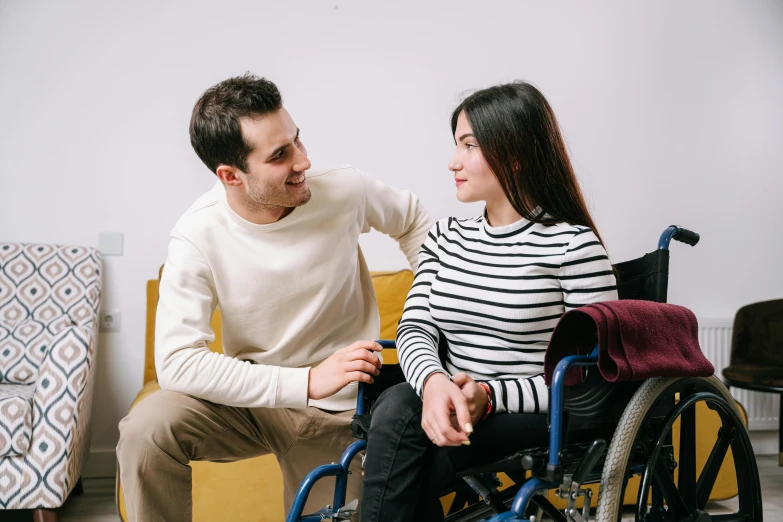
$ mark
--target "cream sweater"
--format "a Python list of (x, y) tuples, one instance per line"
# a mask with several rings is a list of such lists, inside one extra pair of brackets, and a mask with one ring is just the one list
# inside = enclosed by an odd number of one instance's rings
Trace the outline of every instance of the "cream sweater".
[[(166, 263), (161, 280), (156, 322), (155, 355), (158, 378), (162, 389), (185, 393), (213, 402), (239, 407), (277, 407), (304, 408), (309, 404), (323, 409), (343, 411), (355, 408), (356, 387), (355, 382), (328, 399), (307, 401), (308, 371), (336, 351), (358, 340), (375, 340), (379, 334), (379, 318), (371, 278), (358, 243), (359, 235), (373, 228), (396, 239), (415, 272), (419, 250), (432, 223), (415, 196), (372, 179), (352, 167), (306, 173), (313, 198), (278, 222), (259, 226), (243, 219), (229, 207), (222, 184), (200, 197), (179, 220), (172, 231)], [(206, 345), (215, 338), (209, 322), (216, 306), (222, 313), (224, 355), (211, 352)]]

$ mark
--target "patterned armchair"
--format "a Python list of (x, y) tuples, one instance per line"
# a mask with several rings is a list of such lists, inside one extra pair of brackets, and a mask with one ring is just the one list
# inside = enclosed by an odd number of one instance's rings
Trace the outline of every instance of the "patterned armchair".
[(100, 296), (102, 259), (99, 252), (93, 248), (39, 244), (0, 243), (0, 510), (34, 509), (36, 521), (56, 521), (55, 508), (60, 507), (79, 480), (89, 447), (89, 436)]

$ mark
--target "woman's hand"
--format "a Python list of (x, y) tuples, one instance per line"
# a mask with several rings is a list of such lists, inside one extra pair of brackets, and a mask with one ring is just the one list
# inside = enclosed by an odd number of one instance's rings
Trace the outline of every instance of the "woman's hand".
[[(438, 446), (450, 446), (469, 445), (468, 435), (473, 431), (468, 403), (466, 397), (457, 385), (450, 381), (446, 375), (438, 372), (429, 376), (425, 382), (422, 396), (423, 400), (422, 427), (432, 442)], [(451, 419), (452, 412), (456, 413), (457, 426), (453, 425)]]
[(463, 372), (459, 372), (452, 376), (452, 382), (460, 388), (467, 402), (470, 415), (473, 425), (477, 424), (484, 416), (486, 412), (489, 399), (486, 389), (477, 383), (469, 376)]

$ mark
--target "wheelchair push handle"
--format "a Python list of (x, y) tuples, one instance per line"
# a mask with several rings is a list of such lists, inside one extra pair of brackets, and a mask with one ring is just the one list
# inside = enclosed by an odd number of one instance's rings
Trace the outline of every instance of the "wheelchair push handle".
[(691, 246), (695, 246), (700, 240), (700, 235), (697, 233), (687, 229), (678, 227), (678, 232), (674, 235), (673, 239), (687, 244)]
[(658, 250), (668, 250), (670, 242), (673, 238), (676, 241), (682, 242), (691, 246), (695, 246), (700, 240), (700, 235), (697, 233), (682, 227), (672, 225), (669, 227), (661, 234), (658, 245)]

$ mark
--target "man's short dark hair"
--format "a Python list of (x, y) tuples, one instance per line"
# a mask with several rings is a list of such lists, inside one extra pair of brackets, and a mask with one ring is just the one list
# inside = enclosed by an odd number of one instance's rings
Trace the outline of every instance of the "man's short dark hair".
[(259, 117), (278, 110), (282, 107), (282, 98), (276, 84), (266, 79), (246, 72), (244, 75), (230, 78), (215, 85), (206, 90), (194, 107), (190, 124), (190, 139), (195, 152), (208, 168), (214, 173), (219, 165), (225, 164), (247, 172), (246, 158), (252, 149), (243, 139), (239, 119), (245, 117)]

